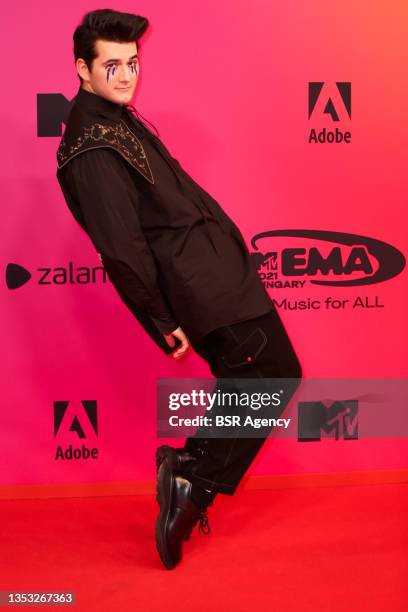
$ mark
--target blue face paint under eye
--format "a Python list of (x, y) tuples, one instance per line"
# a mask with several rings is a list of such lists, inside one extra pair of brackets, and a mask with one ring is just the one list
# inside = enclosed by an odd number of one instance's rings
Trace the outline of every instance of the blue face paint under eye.
[(116, 70), (116, 66), (114, 65), (110, 65), (105, 67), (106, 69), (106, 75), (107, 81), (108, 83), (110, 75), (114, 75)]
[[(116, 72), (117, 66), (115, 65), (109, 65), (105, 67), (106, 71), (106, 78), (108, 83), (110, 75), (114, 76), (115, 72)], [(137, 73), (137, 67), (136, 63), (131, 63), (130, 68), (131, 72), (136, 75)]]

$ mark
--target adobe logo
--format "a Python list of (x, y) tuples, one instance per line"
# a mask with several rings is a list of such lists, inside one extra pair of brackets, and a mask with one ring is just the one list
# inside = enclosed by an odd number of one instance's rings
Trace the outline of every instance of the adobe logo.
[[(97, 400), (83, 400), (80, 402), (63, 401), (54, 401), (54, 436), (65, 439), (72, 439), (72, 437), (83, 440), (87, 439), (90, 443), (94, 443), (98, 435)], [(55, 460), (76, 460), (99, 459), (99, 449), (94, 446), (90, 448), (83, 442), (80, 447), (73, 447), (72, 442), (68, 447), (58, 446), (56, 451)]]
[[(348, 125), (351, 119), (351, 82), (321, 82), (308, 82), (308, 119), (323, 123), (329, 118), (333, 122), (343, 122), (343, 124)], [(345, 143), (347, 144), (351, 142), (351, 131), (343, 131), (336, 126), (335, 130), (331, 130), (324, 126), (320, 129), (312, 128), (310, 132), (308, 142), (317, 144), (336, 143)]]

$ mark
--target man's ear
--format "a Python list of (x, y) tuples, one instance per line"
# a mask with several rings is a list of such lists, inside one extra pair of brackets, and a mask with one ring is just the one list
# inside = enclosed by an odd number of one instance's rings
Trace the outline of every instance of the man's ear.
[(89, 80), (90, 73), (85, 61), (81, 58), (78, 58), (75, 63), (77, 71), (79, 75), (85, 81)]

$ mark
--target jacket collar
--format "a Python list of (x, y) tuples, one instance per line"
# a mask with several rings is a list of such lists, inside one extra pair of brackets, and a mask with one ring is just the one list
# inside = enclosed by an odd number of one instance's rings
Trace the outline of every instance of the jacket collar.
[(88, 91), (81, 87), (80, 86), (78, 92), (75, 98), (75, 103), (86, 111), (105, 117), (109, 119), (118, 120), (120, 119), (124, 110), (125, 106), (111, 101), (96, 94)]
[(72, 158), (86, 150), (96, 148), (106, 147), (114, 149), (124, 157), (126, 161), (142, 174), (153, 185), (155, 181), (146, 153), (141, 142), (123, 119), (124, 115), (129, 113), (124, 105), (117, 104), (85, 90), (80, 87), (74, 99), (68, 118), (66, 128), (60, 142), (57, 153), (58, 170), (66, 165)]

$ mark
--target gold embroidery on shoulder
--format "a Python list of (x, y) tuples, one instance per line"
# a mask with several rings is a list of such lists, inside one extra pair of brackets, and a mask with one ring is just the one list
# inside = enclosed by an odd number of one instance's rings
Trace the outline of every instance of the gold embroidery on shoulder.
[(69, 147), (63, 135), (57, 151), (57, 155), (58, 167), (60, 168), (70, 159), (78, 153), (89, 144), (91, 148), (97, 148), (107, 146), (115, 149), (150, 182), (154, 184), (154, 178), (145, 152), (141, 143), (135, 135), (127, 128), (126, 124), (117, 124), (110, 126), (95, 122), (92, 126), (83, 128), (83, 134), (77, 137), (76, 141)]

